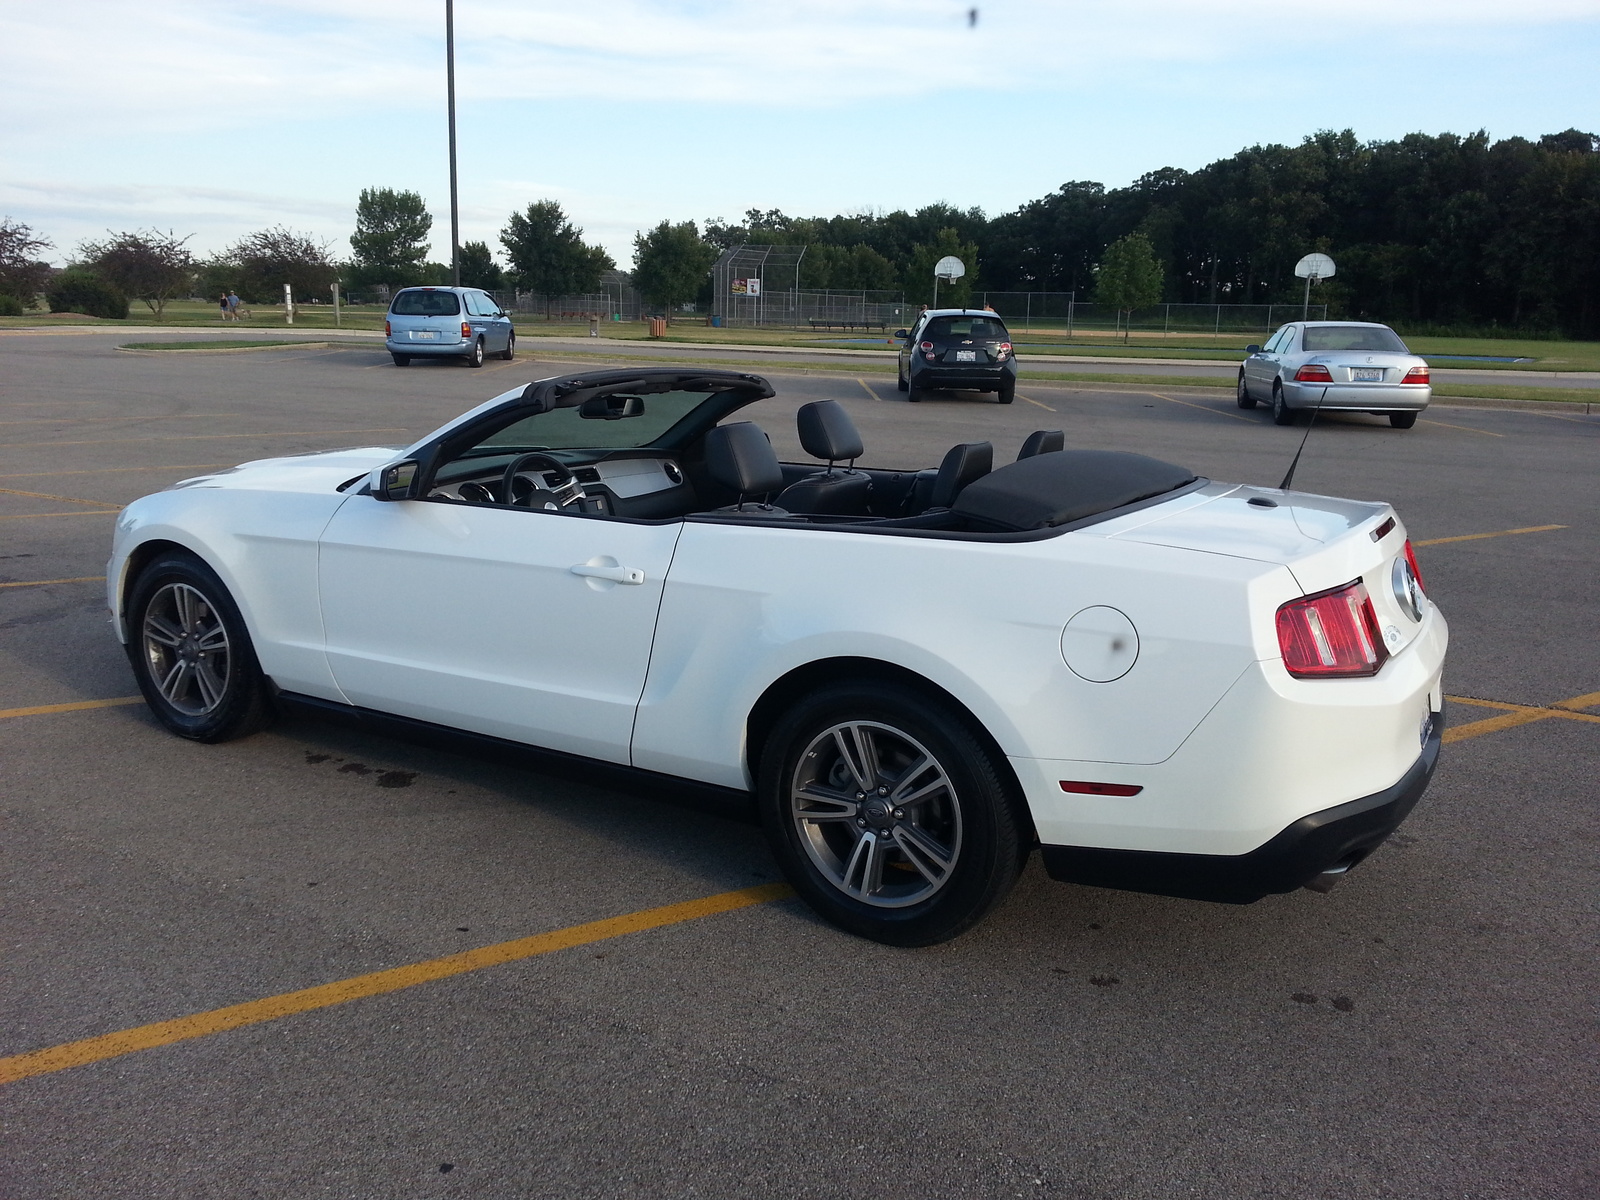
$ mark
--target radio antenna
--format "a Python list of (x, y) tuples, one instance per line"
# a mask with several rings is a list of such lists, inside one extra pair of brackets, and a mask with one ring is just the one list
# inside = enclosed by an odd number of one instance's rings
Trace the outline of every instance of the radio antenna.
[(1328, 386), (1324, 386), (1318, 402), (1314, 408), (1301, 443), (1287, 472), (1279, 486), (1279, 490), (1284, 491), (1289, 490), (1302, 453), (1312, 427), (1329, 390)]

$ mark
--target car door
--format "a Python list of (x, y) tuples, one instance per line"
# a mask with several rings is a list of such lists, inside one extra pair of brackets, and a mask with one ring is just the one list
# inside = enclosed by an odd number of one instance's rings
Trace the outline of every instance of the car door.
[(320, 538), (318, 583), (330, 665), (335, 681), (351, 704), (618, 763), (628, 763), (633, 719), (645, 678), (663, 584), (682, 526), (679, 522), (650, 523), (432, 500), (384, 501), (357, 494), (340, 509)]
[(1280, 327), (1257, 353), (1246, 359), (1244, 367), (1248, 382), (1249, 391), (1258, 398), (1270, 396), (1271, 390), (1271, 382), (1276, 372), (1274, 353), (1288, 327)]

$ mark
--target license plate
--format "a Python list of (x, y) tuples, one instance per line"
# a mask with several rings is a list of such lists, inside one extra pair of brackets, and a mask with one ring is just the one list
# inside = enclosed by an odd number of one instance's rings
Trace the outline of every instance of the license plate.
[(438, 340), (439, 334), (435, 331), (413, 331), (411, 335), (412, 340)]
[(969, 350), (957, 350), (955, 353), (955, 361), (960, 362), (976, 362), (976, 352)]
[(1384, 374), (1383, 369), (1371, 368), (1354, 368), (1351, 372), (1352, 380), (1358, 382), (1381, 382)]

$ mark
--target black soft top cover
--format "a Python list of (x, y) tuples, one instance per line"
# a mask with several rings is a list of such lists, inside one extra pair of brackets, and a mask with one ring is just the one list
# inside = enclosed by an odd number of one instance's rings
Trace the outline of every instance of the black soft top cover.
[(1188, 469), (1142, 455), (1123, 452), (1091, 450), (1069, 450), (1037, 455), (1000, 468), (963, 488), (951, 511), (976, 525), (1003, 530), (1033, 530), (1063, 525), (1175, 490), (1197, 480), (1197, 476)]

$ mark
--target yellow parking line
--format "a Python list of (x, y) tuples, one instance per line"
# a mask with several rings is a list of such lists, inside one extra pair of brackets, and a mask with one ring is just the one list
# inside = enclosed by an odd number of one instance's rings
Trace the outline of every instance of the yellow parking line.
[(881, 401), (882, 397), (877, 394), (863, 379), (857, 377), (857, 381), (874, 401)]
[(1564, 529), (1568, 526), (1553, 524), (1466, 535), (1461, 535), (1412, 542), (1413, 547), (1428, 546), (1507, 536)]
[(1600, 706), (1600, 692), (1596, 692), (1559, 702), (1553, 707), (1575, 711), (1591, 707)]
[(118, 507), (108, 502), (104, 502), (71, 497), (5, 488), (0, 488), (0, 494), (9, 494), (35, 498), (50, 499), (64, 502), (108, 508)]
[(98, 709), (143, 703), (142, 695), (110, 699), (84, 701), (0, 710), (0, 719), (42, 715)]
[(110, 444), (114, 445), (174, 440), (205, 440), (307, 436), (324, 436), (365, 433), (392, 432), (408, 432), (406, 428), (387, 427), (383, 428), (285, 431), (205, 435), (177, 435), (169, 437), (7, 443), (0, 443), (0, 448), (27, 448), (36, 449), (63, 446), (94, 445)]
[(1029, 403), (1052, 412), (1059, 411), (1050, 406), (1026, 396), (1019, 396), (1019, 398)]
[(1470, 427), (1457, 425), (1447, 422), (1423, 418), (1420, 423), (1435, 425), (1462, 431), (1472, 432), (1486, 436), (1497, 437), (1503, 437), (1507, 435)]
[(1444, 732), (1442, 741), (1448, 743), (1552, 718), (1600, 724), (1600, 717), (1572, 710), (1600, 704), (1600, 692), (1558, 702), (1551, 707), (1532, 706), (1460, 696), (1446, 696), (1451, 703), (1502, 710), (1501, 715), (1449, 728)]
[(787, 885), (774, 882), (596, 921), (270, 997), (132, 1028), (0, 1059), (0, 1083), (11, 1082), (352, 1001), (490, 967), (787, 898), (793, 893)]
[(1223, 411), (1204, 405), (1156, 393), (1142, 393), (1148, 394), (1160, 399), (1198, 409), (1215, 415), (1248, 421), (1253, 420), (1238, 413)]
[(104, 582), (105, 576), (97, 576), (95, 577), (79, 577), (47, 580), (8, 582), (0, 583), (0, 588), (13, 588), (89, 582)]

